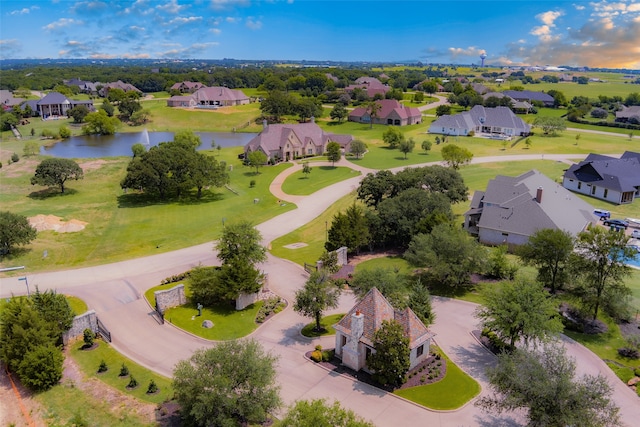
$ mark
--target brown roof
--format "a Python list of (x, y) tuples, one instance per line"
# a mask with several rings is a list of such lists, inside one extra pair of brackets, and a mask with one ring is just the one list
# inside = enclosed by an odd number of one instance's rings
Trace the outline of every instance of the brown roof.
[(234, 90), (224, 87), (202, 87), (195, 92), (194, 95), (198, 102), (203, 101), (228, 101), (247, 100), (250, 98), (240, 90)]
[(381, 327), (384, 320), (394, 320), (401, 324), (406, 335), (410, 341), (410, 348), (414, 348), (421, 344), (433, 336), (433, 335), (420, 320), (414, 312), (409, 308), (402, 310), (396, 310), (380, 292), (375, 286), (335, 325), (335, 329), (349, 335), (351, 328), (351, 316), (357, 311), (363, 314), (364, 318), (364, 330), (363, 335), (360, 340), (369, 346), (373, 346), (373, 341), (374, 333)]
[(184, 87), (190, 90), (193, 89), (198, 89), (204, 87), (205, 85), (199, 82), (184, 81), (182, 82), (178, 82), (171, 86), (171, 90), (179, 90), (183, 87)]
[(316, 146), (324, 146), (327, 142), (332, 141), (337, 142), (342, 146), (346, 145), (354, 139), (351, 135), (340, 135), (327, 133), (314, 122), (299, 124), (270, 124), (258, 135), (251, 140), (246, 146), (252, 151), (261, 148), (266, 154), (281, 149), (284, 144), (289, 140), (289, 136), (293, 133), (301, 143), (305, 146), (311, 143)]
[[(378, 112), (378, 118), (385, 119), (395, 112), (399, 118), (404, 119), (411, 117), (421, 117), (421, 113), (418, 108), (405, 106), (395, 99), (383, 99), (375, 102), (381, 105), (381, 108)], [(358, 107), (349, 114), (350, 117), (360, 117), (369, 114), (368, 108)]]

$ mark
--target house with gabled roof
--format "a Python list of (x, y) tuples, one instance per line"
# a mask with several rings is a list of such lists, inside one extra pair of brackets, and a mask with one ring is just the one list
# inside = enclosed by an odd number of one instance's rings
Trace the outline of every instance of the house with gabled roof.
[(469, 209), (465, 214), (464, 228), (472, 235), (477, 237), (481, 243), (496, 246), (506, 244), (511, 248), (527, 243), (530, 236), (539, 230), (548, 228), (564, 230), (575, 236), (592, 224), (598, 223), (592, 206), (535, 169), (515, 177), (499, 175), (490, 180), (485, 191), (475, 191)]
[(325, 154), (328, 142), (337, 142), (343, 150), (349, 151), (353, 136), (328, 133), (318, 126), (312, 118), (312, 122), (299, 124), (271, 124), (263, 123), (263, 131), (245, 145), (245, 156), (254, 151), (261, 150), (272, 162), (287, 161), (297, 158)]
[(36, 109), (35, 111), (44, 119), (54, 117), (65, 116), (69, 110), (77, 106), (84, 105), (91, 112), (95, 111), (94, 105), (92, 100), (84, 100), (82, 101), (70, 99), (58, 92), (50, 92), (35, 103)]
[(170, 89), (172, 91), (178, 91), (181, 93), (193, 93), (202, 88), (207, 86), (199, 82), (184, 81), (182, 82), (178, 82), (172, 85)]
[(475, 105), (471, 110), (454, 115), (444, 115), (440, 117), (431, 124), (429, 128), (429, 133), (457, 136), (467, 136), (472, 130), (476, 136), (499, 136), (509, 138), (516, 136), (528, 135), (532, 127), (517, 116), (507, 107), (500, 107), (490, 108), (479, 105)]
[(129, 83), (122, 82), (120, 79), (116, 82), (112, 82), (104, 84), (102, 88), (98, 91), (99, 95), (103, 97), (107, 97), (109, 90), (114, 89), (120, 89), (126, 92), (134, 92), (142, 94), (142, 91), (137, 88), (133, 85)]
[(640, 123), (640, 106), (631, 106), (629, 107), (623, 106), (622, 110), (616, 112), (615, 114), (616, 118), (615, 119), (616, 122), (621, 122), (625, 123), (630, 121)]
[(240, 90), (234, 90), (224, 87), (209, 87), (203, 86), (198, 89), (191, 95), (179, 95), (170, 97), (167, 101), (167, 106), (172, 107), (192, 107), (208, 109), (216, 109), (222, 107), (249, 104), (250, 98)]
[[(405, 106), (395, 99), (383, 99), (375, 102), (381, 106), (376, 117), (373, 118), (373, 124), (382, 124), (398, 126), (403, 126), (421, 123), (422, 119), (422, 114), (418, 108)], [(372, 120), (369, 109), (362, 107), (358, 107), (349, 113), (348, 120), (350, 121), (369, 124)]]
[(335, 346), (335, 355), (342, 360), (342, 364), (356, 371), (363, 370), (368, 371), (366, 363), (368, 356), (374, 352), (374, 334), (382, 326), (382, 322), (394, 320), (402, 326), (405, 335), (409, 340), (410, 362), (410, 369), (415, 367), (429, 356), (429, 350), (432, 339), (435, 335), (431, 332), (411, 309), (398, 310), (394, 308), (378, 289), (374, 287), (333, 327), (336, 331)]
[(12, 108), (12, 106), (19, 105), (26, 100), (22, 98), (15, 98), (10, 90), (0, 90), (0, 105), (2, 106), (3, 110)]
[(525, 101), (529, 103), (540, 102), (546, 107), (554, 107), (554, 98), (550, 95), (546, 93), (542, 92), (532, 91), (525, 91), (506, 90), (502, 92), (517, 101)]
[(632, 203), (634, 199), (640, 197), (640, 153), (627, 151), (619, 158), (596, 154), (590, 154), (582, 161), (569, 167), (563, 175), (563, 186), (569, 190), (590, 196), (616, 204), (625, 204)]
[(357, 88), (364, 90), (367, 94), (369, 98), (373, 98), (376, 95), (381, 95), (383, 98), (390, 89), (389, 86), (382, 83), (377, 78), (365, 76), (360, 78), (356, 79), (355, 84), (350, 85), (345, 87), (345, 91), (350, 94)]

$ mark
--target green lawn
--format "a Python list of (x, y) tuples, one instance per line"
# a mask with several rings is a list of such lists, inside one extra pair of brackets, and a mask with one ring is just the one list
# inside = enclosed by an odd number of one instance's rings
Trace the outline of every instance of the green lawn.
[(289, 176), (284, 182), (281, 189), (287, 194), (296, 195), (309, 195), (323, 188), (344, 180), (360, 175), (360, 172), (354, 170), (346, 167), (318, 166), (314, 166), (310, 164), (311, 170), (309, 174), (305, 174), (300, 170)]
[[(219, 341), (236, 339), (246, 336), (255, 330), (259, 325), (255, 323), (256, 315), (264, 302), (260, 301), (240, 311), (235, 310), (235, 306), (230, 304), (216, 304), (215, 306), (202, 308), (202, 316), (198, 316), (197, 302), (189, 302), (185, 305), (167, 309), (164, 315), (166, 321), (190, 333), (206, 339)], [(145, 293), (145, 297), (151, 308), (155, 306), (154, 291), (170, 289), (179, 284), (179, 283), (161, 285), (148, 289)], [(189, 279), (183, 281), (185, 288), (185, 295), (190, 299)], [(206, 328), (201, 325), (204, 320), (211, 320), (214, 324), (213, 328)]]
[(363, 262), (356, 265), (355, 270), (356, 273), (360, 271), (375, 268), (391, 269), (398, 272), (402, 274), (410, 274), (414, 268), (401, 256), (387, 256), (385, 257), (375, 258)]
[(302, 328), (301, 333), (304, 337), (314, 338), (322, 336), (326, 336), (335, 335), (335, 329), (332, 327), (341, 320), (345, 316), (345, 312), (340, 314), (335, 314), (321, 317), (321, 327), (325, 330), (322, 332), (318, 332), (314, 330), (316, 325), (314, 321), (306, 325)]
[[(46, 194), (41, 187), (32, 187), (29, 181), (40, 158), (24, 160), (0, 169), (1, 192), (0, 199), (3, 208), (29, 217), (39, 214), (56, 215), (66, 220), (77, 219), (88, 223), (83, 231), (75, 233), (40, 232), (35, 240), (24, 250), (2, 259), (1, 266), (26, 265), (30, 271), (54, 270), (101, 264), (174, 250), (213, 240), (219, 237), (222, 230), (222, 221), (251, 220), (255, 225), (296, 207), (292, 204), (280, 205), (268, 189), (275, 176), (291, 165), (287, 164), (261, 168), (258, 176), (247, 167), (243, 167), (237, 157), (242, 147), (224, 148), (218, 157), (234, 167), (230, 174), (230, 186), (235, 192), (222, 188), (211, 188), (199, 201), (192, 196), (180, 200), (148, 201), (134, 194), (123, 194), (118, 182), (124, 177), (129, 158), (109, 158), (94, 164), (93, 168), (86, 169), (84, 179), (68, 183), (68, 191), (63, 195), (56, 193)], [(91, 164), (89, 159), (80, 161), (81, 166)], [(43, 250), (48, 251), (48, 257), (43, 257)], [(249, 186), (252, 180), (256, 181), (255, 187)]]
[[(324, 246), (326, 239), (327, 228), (331, 223), (335, 214), (345, 211), (355, 200), (355, 194), (353, 193), (340, 199), (335, 203), (327, 208), (321, 215), (294, 231), (271, 242), (270, 250), (273, 255), (290, 260), (300, 265), (304, 265), (305, 262), (313, 264), (318, 260), (324, 251)], [(294, 249), (284, 247), (294, 243), (305, 243), (307, 246)]]
[(454, 410), (461, 407), (480, 393), (481, 389), (479, 384), (471, 377), (464, 372), (445, 355), (447, 363), (446, 375), (441, 381), (431, 384), (413, 387), (395, 391), (394, 394), (431, 409), (440, 410)]
[(88, 309), (87, 305), (83, 300), (79, 298), (74, 296), (70, 296), (66, 295), (65, 297), (67, 300), (71, 308), (76, 315), (80, 315), (85, 313)]

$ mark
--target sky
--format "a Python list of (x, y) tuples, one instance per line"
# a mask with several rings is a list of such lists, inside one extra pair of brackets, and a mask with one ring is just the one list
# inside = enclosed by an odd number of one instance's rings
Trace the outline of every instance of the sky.
[(0, 58), (127, 58), (288, 60), (397, 62), (419, 61), (426, 63), (480, 64), (480, 54), (486, 54), (485, 64), (502, 65), (560, 65), (640, 69), (640, 0), (599, 1), (485, 0), (468, 1), (314, 0), (52, 0), (0, 0)]

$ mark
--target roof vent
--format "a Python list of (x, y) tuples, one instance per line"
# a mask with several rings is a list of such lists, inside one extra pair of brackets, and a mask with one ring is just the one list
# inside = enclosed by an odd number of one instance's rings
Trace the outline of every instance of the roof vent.
[(543, 187), (539, 187), (537, 188), (536, 197), (536, 201), (539, 203), (541, 203), (543, 190)]

